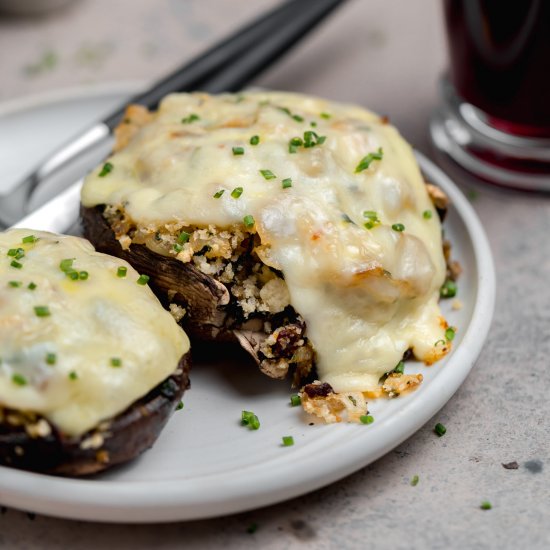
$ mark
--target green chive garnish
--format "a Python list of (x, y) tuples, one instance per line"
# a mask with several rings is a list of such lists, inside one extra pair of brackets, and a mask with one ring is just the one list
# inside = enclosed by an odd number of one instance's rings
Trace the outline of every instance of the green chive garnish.
[(182, 231), (178, 237), (177, 240), (180, 244), (183, 244), (189, 241), (191, 234), (184, 231)]
[(232, 147), (232, 148), (233, 155), (237, 156), (240, 155), (244, 155), (244, 148), (242, 147)]
[(13, 288), (17, 288), (22, 286), (22, 282), (20, 281), (10, 281), (9, 280), (8, 285)]
[(36, 316), (41, 317), (46, 317), (51, 315), (51, 313), (48, 306), (35, 306), (34, 309)]
[(118, 367), (122, 366), (122, 362), (121, 358), (116, 357), (112, 357), (110, 360), (110, 365), (113, 367)]
[(258, 135), (255, 135), (251, 137), (249, 143), (254, 146), (258, 145), (260, 141), (260, 139)]
[(79, 278), (79, 273), (76, 271), (72, 270), (72, 271), (67, 272), (66, 276), (72, 280), (78, 280)]
[(383, 152), (382, 148), (379, 148), (378, 151), (367, 154), (359, 163), (355, 169), (355, 173), (358, 173), (369, 168), (369, 167), (374, 160), (381, 160), (383, 157)]
[(317, 128), (317, 122), (313, 121), (311, 123), (310, 121), (310, 126), (315, 128), (316, 126)]
[(430, 210), (425, 210), (423, 213), (423, 218), (427, 220), (432, 218), (432, 211)]
[(414, 475), (411, 480), (410, 483), (411, 487), (412, 485), (413, 487), (417, 485), (419, 481), (419, 477), (418, 475)]
[(445, 336), (447, 341), (451, 341), (454, 339), (455, 335), (455, 331), (454, 327), (448, 327), (445, 332)]
[(297, 152), (297, 148), (303, 145), (303, 140), (299, 137), (293, 137), (289, 142), (289, 153), (293, 154)]
[(234, 189), (233, 190), (231, 193), (231, 197), (237, 199), (241, 196), (243, 192), (243, 188), (242, 187), (238, 187)]
[(405, 226), (404, 225), (400, 223), (397, 223), (392, 225), (392, 229), (397, 232), (401, 232), (405, 230)]
[(292, 406), (299, 406), (301, 403), (301, 398), (299, 394), (294, 394), (290, 396), (290, 402)]
[(87, 280), (89, 276), (89, 273), (86, 271), (80, 271), (78, 275), (80, 280)]
[(20, 269), (23, 267), (23, 264), (15, 260), (11, 260), (13, 261), (10, 263), (11, 266), (15, 268)]
[(219, 198), (224, 194), (225, 190), (223, 189), (218, 191), (213, 195), (213, 199), (214, 198), (218, 199)]
[(30, 290), (34, 290), (38, 287), (37, 286), (34, 282), (30, 282), (27, 288)]
[(22, 239), (22, 243), (34, 243), (38, 241), (39, 239), (33, 235), (28, 235), (30, 236), (27, 236)]
[(253, 412), (249, 411), (244, 411), (243, 409), (241, 416), (241, 421), (242, 425), (245, 425), (249, 427), (249, 429), (256, 430), (260, 428), (260, 423), (258, 418)]
[(437, 423), (434, 428), (434, 432), (440, 437), (442, 437), (446, 432), (447, 431), (445, 426), (443, 424), (439, 423)]
[(480, 508), (483, 510), (488, 510), (492, 509), (492, 506), (490, 502), (488, 501), (484, 501), (480, 504)]
[(127, 267), (125, 266), (119, 266), (117, 270), (117, 277), (122, 278), (126, 277), (127, 273)]
[(436, 341), (434, 345), (436, 348), (439, 345), (443, 345), (443, 347), (446, 343), (446, 341), (442, 339), (441, 339), (437, 341)]
[(17, 252), (18, 249), (9, 249), (7, 252), (7, 256), (13, 257), (16, 256)]
[(111, 173), (114, 167), (113, 163), (107, 162), (103, 165), (103, 166), (101, 170), (98, 175), (98, 177), (104, 177)]
[(261, 175), (267, 180), (276, 179), (277, 176), (271, 171), (269, 170), (260, 170)]
[(19, 386), (23, 386), (27, 385), (27, 380), (23, 375), (16, 373), (12, 375), (12, 382), (17, 385)]
[(78, 373), (77, 375), (76, 371), (72, 371), (68, 374), (68, 378), (73, 381), (78, 379)]
[(183, 401), (180, 400), (175, 409), (176, 411), (180, 410), (184, 408), (184, 405)]
[(400, 361), (394, 369), (393, 372), (397, 373), (402, 374), (404, 373), (404, 369), (405, 365), (403, 361)]
[(292, 187), (292, 180), (291, 178), (287, 178), (282, 180), (282, 188), (284, 189)]
[(137, 280), (137, 284), (142, 285), (146, 285), (148, 282), (150, 278), (148, 275), (142, 274), (141, 274)]
[(57, 360), (56, 355), (55, 353), (47, 353), (45, 359), (46, 364), (51, 365), (55, 365)]
[(458, 288), (455, 282), (449, 279), (445, 281), (445, 282), (440, 289), (440, 297), (443, 298), (448, 298), (455, 297), (457, 293)]
[(303, 122), (304, 120), (304, 118), (302, 116), (291, 113), (291, 112), (288, 108), (284, 107), (277, 107), (279, 110), (287, 114), (296, 121), (299, 122)]
[(319, 136), (313, 131), (305, 131), (304, 134), (304, 148), (310, 148), (319, 145), (323, 144), (326, 140), (326, 136)]
[(321, 114), (320, 112), (320, 117), (324, 119), (328, 119), (332, 117), (331, 116), (329, 113), (323, 112)]
[(197, 114), (193, 113), (186, 117), (181, 120), (181, 123), (185, 124), (189, 124), (196, 121), (200, 120), (200, 118)]
[(360, 422), (364, 424), (372, 424), (374, 421), (374, 417), (371, 415), (361, 415), (360, 418)]
[(294, 440), (292, 436), (283, 436), (282, 439), (282, 445), (286, 447), (295, 445), (294, 444)]
[(370, 230), (381, 223), (376, 212), (374, 211), (365, 211), (364, 210), (363, 215), (368, 220), (364, 225), (364, 227)]
[(180, 253), (183, 249), (183, 246), (181, 244), (177, 243), (175, 244), (174, 244), (173, 248), (176, 253)]
[(246, 215), (243, 219), (244, 225), (248, 228), (250, 228), (254, 226), (255, 222), (254, 217), (251, 215)]
[(64, 259), (59, 263), (60, 270), (66, 273), (70, 272), (73, 268), (72, 267), (74, 260), (75, 259)]

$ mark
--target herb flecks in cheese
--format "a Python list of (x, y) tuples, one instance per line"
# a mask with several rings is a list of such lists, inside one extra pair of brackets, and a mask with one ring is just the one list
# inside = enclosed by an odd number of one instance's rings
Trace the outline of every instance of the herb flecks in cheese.
[[(0, 405), (7, 408), (30, 411), (41, 414), (67, 435), (80, 435), (100, 422), (121, 412), (174, 372), (182, 355), (188, 351), (189, 343), (186, 336), (148, 288), (136, 284), (137, 274), (126, 262), (94, 251), (90, 243), (83, 239), (34, 231), (35, 240), (24, 240), (29, 234), (29, 229), (14, 229), (0, 234), (0, 257), (23, 241), (25, 246), (24, 268), (18, 275), (21, 283), (15, 291), (8, 291), (7, 287), (13, 276), (13, 270), (6, 261), (0, 261), (0, 287), (6, 288), (0, 297), (0, 347), (2, 360), (0, 366)], [(67, 279), (67, 272), (78, 273), (79, 283)], [(83, 283), (83, 273), (89, 274), (89, 279)]]
[[(117, 168), (106, 178), (99, 178), (97, 170), (86, 179), (81, 200), (86, 207), (104, 205), (121, 208), (138, 228), (157, 228), (177, 223), (184, 227), (239, 227), (258, 233), (262, 243), (262, 260), (283, 273), (293, 306), (307, 322), (307, 336), (315, 347), (320, 377), (338, 392), (376, 389), (381, 375), (393, 370), (409, 347), (418, 358), (432, 363), (449, 351), (437, 298), (445, 278), (440, 225), (436, 215), (427, 222), (425, 212), (434, 210), (411, 148), (387, 121), (361, 108), (295, 94), (272, 92), (249, 92), (237, 102), (234, 95), (171, 94), (127, 145), (109, 159)], [(181, 125), (182, 113), (196, 113), (201, 123)], [(234, 146), (247, 146), (244, 156), (231, 154)], [(231, 196), (231, 189), (244, 189), (238, 200)], [(262, 136), (258, 146), (252, 146), (251, 136)], [(177, 258), (189, 262), (189, 256), (181, 253)], [(310, 121), (315, 121), (315, 131), (310, 130)], [(433, 347), (441, 339), (445, 345)]]

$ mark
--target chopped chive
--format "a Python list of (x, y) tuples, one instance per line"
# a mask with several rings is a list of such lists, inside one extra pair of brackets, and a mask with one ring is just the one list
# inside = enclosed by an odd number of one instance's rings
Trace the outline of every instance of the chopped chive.
[(454, 327), (448, 327), (445, 332), (445, 336), (447, 341), (451, 341), (454, 339), (455, 335), (455, 331)]
[(303, 140), (299, 137), (293, 137), (289, 142), (289, 153), (295, 153), (297, 152), (297, 148), (303, 145)]
[(302, 116), (294, 114), (287, 108), (285, 107), (277, 107), (279, 110), (285, 113), (298, 122), (303, 122), (304, 120), (304, 118)]
[(292, 180), (291, 178), (287, 178), (282, 180), (282, 188), (284, 189), (292, 187)]
[(48, 306), (35, 306), (34, 309), (36, 316), (41, 317), (46, 317), (51, 315), (51, 313)]
[(37, 286), (34, 282), (30, 282), (27, 288), (30, 290), (34, 290), (38, 287)]
[(380, 225), (381, 222), (379, 218), (378, 219), (378, 214), (374, 211), (364, 211), (363, 213), (363, 217), (367, 218), (368, 221), (364, 224), (364, 227), (368, 229), (372, 229), (376, 226)]
[(374, 417), (371, 415), (361, 415), (360, 418), (360, 422), (364, 424), (372, 424), (374, 421)]
[(231, 193), (231, 197), (237, 199), (241, 196), (243, 192), (243, 188), (242, 187), (238, 187), (234, 189), (233, 190)]
[(483, 510), (488, 510), (492, 509), (492, 506), (490, 502), (488, 501), (484, 501), (480, 504), (480, 508)]
[(16, 256), (17, 252), (18, 249), (9, 249), (7, 252), (7, 256), (13, 257)]
[(317, 122), (313, 121), (311, 121), (310, 124), (310, 126), (314, 128), (317, 127)]
[(8, 256), (13, 257), (17, 260), (21, 259), (25, 256), (25, 252), (23, 248), (19, 248), (15, 249), (10, 249), (7, 254)]
[(98, 175), (98, 177), (104, 177), (111, 173), (114, 167), (113, 163), (107, 162), (103, 165), (103, 166), (101, 170)]
[(356, 406), (357, 406), (357, 402), (355, 398), (353, 396), (349, 395), (348, 398), (353, 405)]
[(294, 394), (290, 396), (290, 400), (291, 406), (299, 406), (301, 403), (301, 398), (299, 394)]
[(436, 347), (441, 344), (441, 345), (445, 345), (446, 343), (446, 341), (442, 339), (437, 340), (434, 344), (434, 347)]
[(423, 213), (423, 218), (427, 220), (432, 218), (432, 211), (430, 210), (425, 210)]
[(184, 231), (182, 231), (178, 237), (177, 240), (178, 243), (183, 244), (189, 241), (191, 234)]
[(240, 155), (244, 155), (244, 151), (245, 152), (243, 147), (232, 147), (232, 149), (233, 155), (237, 156)]
[(183, 250), (183, 246), (181, 244), (177, 243), (173, 245), (173, 248), (176, 253), (179, 253)]
[(405, 226), (401, 223), (396, 223), (391, 226), (393, 230), (397, 232), (401, 232), (405, 230)]
[(70, 272), (73, 268), (72, 267), (74, 260), (75, 259), (64, 259), (60, 262), (59, 266), (60, 270), (66, 273)]
[(261, 175), (267, 180), (276, 179), (277, 176), (271, 171), (269, 170), (260, 170)]
[(447, 431), (445, 426), (443, 424), (439, 423), (437, 423), (434, 428), (434, 432), (440, 437), (442, 437), (446, 432)]
[(127, 267), (125, 266), (119, 266), (117, 270), (117, 277), (122, 278), (126, 277), (127, 273)]
[(393, 372), (400, 374), (403, 374), (404, 372), (405, 363), (402, 361), (400, 361), (394, 369)]
[(351, 218), (345, 213), (342, 213), (341, 216), (342, 221), (346, 223), (355, 224)]
[(369, 168), (369, 167), (374, 160), (381, 160), (383, 157), (383, 151), (381, 147), (375, 152), (369, 153), (360, 161), (355, 170), (355, 173), (358, 173)]
[(255, 135), (251, 137), (249, 143), (254, 146), (259, 144), (260, 140), (260, 137), (257, 135)]
[(73, 270), (66, 273), (67, 277), (71, 279), (72, 280), (78, 280), (79, 278), (79, 274), (78, 272)]
[(148, 282), (150, 278), (148, 275), (142, 274), (141, 274), (137, 280), (137, 284), (142, 285), (146, 285)]
[(251, 215), (246, 215), (243, 219), (244, 225), (248, 228), (250, 228), (254, 226), (255, 222), (254, 217)]
[(292, 436), (283, 436), (282, 439), (282, 445), (286, 447), (295, 445), (294, 444), (294, 440)]
[(181, 123), (185, 124), (189, 124), (198, 120), (200, 120), (200, 118), (197, 114), (193, 113), (189, 115), (189, 116), (182, 119), (181, 118)]
[(331, 117), (331, 115), (329, 113), (323, 112), (321, 114), (320, 112), (320, 117), (324, 119), (330, 119)]
[(304, 148), (310, 148), (319, 145), (323, 144), (326, 140), (326, 136), (319, 136), (313, 131), (305, 131), (304, 134)]
[(12, 375), (12, 382), (17, 385), (20, 386), (26, 386), (28, 382), (26, 378), (23, 375), (16, 373)]
[(122, 362), (121, 358), (117, 357), (112, 357), (110, 360), (110, 365), (113, 367), (118, 367), (122, 366)]
[(13, 288), (18, 288), (22, 286), (22, 282), (20, 281), (10, 281), (9, 280), (8, 285)]
[(71, 371), (70, 373), (69, 371), (68, 377), (70, 380), (74, 380), (73, 381), (78, 379), (78, 373), (77, 375), (76, 371)]
[(443, 298), (451, 298), (456, 296), (458, 288), (457, 287), (456, 283), (450, 279), (447, 279), (440, 289), (440, 297)]
[(38, 241), (39, 239), (33, 235), (30, 235), (23, 238), (22, 239), (22, 243), (34, 243)]
[(183, 401), (180, 400), (177, 405), (175, 409), (176, 411), (180, 410), (184, 408), (184, 404)]
[(57, 360), (56, 354), (54, 353), (47, 353), (45, 359), (46, 364), (51, 365), (55, 365)]
[(258, 418), (253, 412), (249, 411), (245, 411), (243, 410), (241, 414), (241, 421), (242, 425), (248, 426), (249, 429), (256, 430), (260, 428), (260, 423)]
[(86, 271), (80, 271), (78, 275), (80, 280), (87, 280), (89, 276), (89, 273)]
[(20, 269), (23, 267), (23, 264), (15, 260), (12, 260), (10, 264), (11, 266), (15, 268)]
[(214, 198), (218, 199), (219, 198), (224, 194), (225, 190), (226, 189), (222, 189), (218, 191), (213, 195), (213, 199)]
[(413, 487), (417, 485), (419, 481), (419, 477), (418, 475), (414, 475), (411, 480), (410, 483), (411, 487), (412, 485)]

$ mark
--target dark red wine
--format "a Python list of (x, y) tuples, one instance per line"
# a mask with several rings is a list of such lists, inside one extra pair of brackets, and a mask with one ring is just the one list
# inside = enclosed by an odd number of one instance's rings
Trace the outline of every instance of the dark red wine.
[(445, 13), (450, 50), (450, 77), (458, 93), (463, 99), (477, 107), (487, 115), (489, 123), (498, 128), (513, 134), (539, 136), (550, 136), (550, 0), (445, 0)]

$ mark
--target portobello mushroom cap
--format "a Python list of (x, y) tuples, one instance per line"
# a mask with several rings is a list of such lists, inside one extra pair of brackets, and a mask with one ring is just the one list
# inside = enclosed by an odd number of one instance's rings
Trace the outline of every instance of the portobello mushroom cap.
[[(81, 476), (93, 474), (133, 459), (152, 446), (176, 407), (189, 383), (190, 354), (186, 353), (182, 358), (175, 373), (151, 390), (148, 394), (136, 401), (125, 410), (109, 420), (102, 421), (99, 426), (77, 437), (67, 436), (39, 415), (3, 409), (0, 425), (0, 464), (11, 467), (44, 473), (71, 476)], [(40, 436), (40, 427), (30, 436), (28, 426), (44, 426), (43, 422), (47, 422), (44, 436)]]

